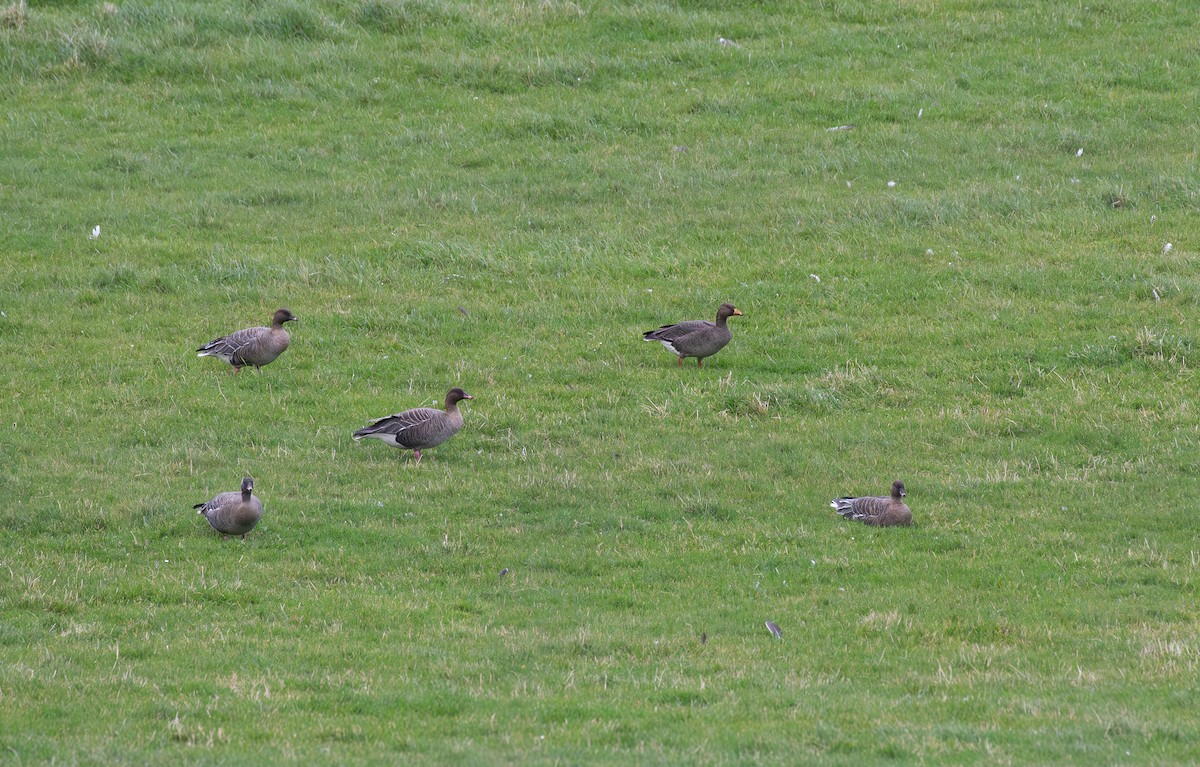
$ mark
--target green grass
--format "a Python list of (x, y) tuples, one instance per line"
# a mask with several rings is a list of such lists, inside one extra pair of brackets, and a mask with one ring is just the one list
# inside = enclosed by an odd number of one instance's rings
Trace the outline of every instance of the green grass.
[[(1200, 427), (1195, 392), (1200, 176), (1195, 118), (1200, 87), (1200, 18), (1187, 2), (647, 2), (641, 3), (232, 0), (95, 3), (64, 0), (0, 9), (0, 527), (0, 764), (468, 763), (559, 764), (1189, 764), (1200, 760), (1197, 498)], [(349, 438), (369, 418), (439, 400), (455, 384), (473, 394), (462, 433), (414, 467), (404, 453)], [(191, 350), (222, 332), (265, 322), (279, 305), (296, 312), (292, 348), (270, 367), (237, 375)], [(697, 371), (639, 335), (666, 321), (710, 317), (725, 299), (740, 306), (732, 344)], [(250, 473), (268, 511), (248, 542), (221, 541), (189, 507), (237, 484)], [(884, 492), (894, 477), (905, 480), (917, 526), (883, 531), (843, 523), (827, 506), (834, 495)]]

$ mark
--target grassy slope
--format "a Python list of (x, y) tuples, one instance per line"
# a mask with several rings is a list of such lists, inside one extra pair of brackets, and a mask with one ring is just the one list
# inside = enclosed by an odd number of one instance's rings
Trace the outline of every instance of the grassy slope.
[[(919, 3), (601, 3), (263, 2), (35, 4), (21, 28), (0, 27), (0, 377), (4, 382), (0, 477), (9, 498), (0, 512), (0, 760), (79, 762), (359, 761), (391, 751), (419, 760), (728, 763), (1194, 762), (1198, 757), (1195, 509), (1198, 427), (1191, 362), (1196, 301), (1198, 20), (1186, 3)], [(436, 400), (455, 383), (474, 393), (463, 433), (414, 470), (399, 453), (348, 438), (367, 418)], [(189, 351), (218, 333), (264, 320), (281, 304), (301, 315), (292, 349), (269, 369), (236, 377)], [(670, 320), (711, 315), (722, 299), (739, 304), (734, 343), (702, 369), (682, 369), (638, 332)], [(188, 507), (236, 484), (244, 471), (255, 476), (269, 514), (247, 544), (218, 541)], [(880, 532), (841, 524), (825, 506), (832, 495), (883, 490), (895, 475), (906, 479), (918, 527)], [(768, 641), (765, 618), (783, 627), (784, 642)]]

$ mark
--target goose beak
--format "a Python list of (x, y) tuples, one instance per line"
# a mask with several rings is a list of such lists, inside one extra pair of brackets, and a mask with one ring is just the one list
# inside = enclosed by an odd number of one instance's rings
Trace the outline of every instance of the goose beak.
[(463, 399), (469, 400), (474, 399), (472, 395), (466, 394), (464, 393)]
[(743, 316), (743, 314), (740, 310), (735, 308), (733, 312), (733, 316)]

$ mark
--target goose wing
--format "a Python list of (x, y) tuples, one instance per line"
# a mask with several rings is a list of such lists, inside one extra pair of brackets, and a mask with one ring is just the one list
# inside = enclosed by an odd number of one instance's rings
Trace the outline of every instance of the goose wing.
[(367, 437), (393, 437), (398, 444), (404, 444), (408, 441), (404, 438), (413, 434), (414, 430), (420, 431), (422, 426), (434, 421), (440, 420), (446, 415), (443, 411), (431, 408), (415, 408), (369, 421), (367, 426), (354, 432), (354, 439), (360, 439)]
[(270, 328), (256, 327), (244, 329), (216, 339), (197, 349), (198, 356), (213, 356), (228, 360), (235, 358), (243, 359), (247, 356), (254, 356), (254, 352), (259, 349), (270, 334)]
[(645, 332), (643, 336), (644, 340), (653, 340), (673, 342), (684, 338), (692, 333), (716, 327), (714, 322), (703, 320), (691, 320), (662, 326), (657, 329)]
[(851, 520), (868, 522), (876, 518), (888, 509), (891, 499), (887, 497), (844, 497), (832, 500), (831, 505), (839, 515)]

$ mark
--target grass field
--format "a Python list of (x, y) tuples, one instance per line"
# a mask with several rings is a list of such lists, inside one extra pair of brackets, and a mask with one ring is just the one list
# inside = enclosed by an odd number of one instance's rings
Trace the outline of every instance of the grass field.
[[(456, 763), (461, 764), (1193, 764), (1200, 760), (1200, 640), (1195, 317), (1200, 303), (1200, 17), (1190, 2), (958, 0), (571, 3), (564, 0), (164, 0), (104, 3), (59, 1), (0, 8), (0, 764)], [(455, 384), (471, 392), (462, 433), (414, 466), (406, 453), (349, 437), (370, 418), (437, 401)], [(192, 350), (222, 333), (265, 322), (280, 305), (295, 311), (291, 348), (271, 366), (238, 374)], [(639, 336), (664, 322), (711, 317), (722, 300), (737, 304), (732, 343), (699, 370)], [(267, 514), (247, 541), (221, 540), (190, 507), (238, 484), (252, 474)], [(916, 526), (882, 531), (843, 522), (827, 506), (835, 495), (885, 493), (893, 478), (905, 480)]]

